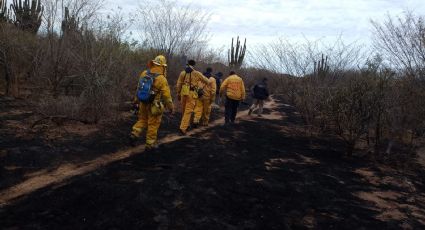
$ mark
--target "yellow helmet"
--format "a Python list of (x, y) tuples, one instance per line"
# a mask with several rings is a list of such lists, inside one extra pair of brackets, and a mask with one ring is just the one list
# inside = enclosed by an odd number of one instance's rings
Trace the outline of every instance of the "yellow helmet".
[(152, 59), (152, 63), (156, 65), (163, 66), (167, 66), (166, 62), (166, 58), (162, 55), (158, 55), (153, 61)]

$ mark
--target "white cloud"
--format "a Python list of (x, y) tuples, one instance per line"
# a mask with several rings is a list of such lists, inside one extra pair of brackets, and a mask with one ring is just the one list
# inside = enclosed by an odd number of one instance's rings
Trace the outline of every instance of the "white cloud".
[[(398, 15), (408, 9), (418, 13), (425, 12), (425, 3), (421, 0), (279, 0), (218, 0), (204, 1), (178, 0), (182, 4), (189, 4), (200, 9), (211, 12), (212, 17), (208, 27), (212, 35), (211, 44), (217, 47), (229, 44), (231, 37), (237, 36), (246, 37), (249, 44), (271, 41), (275, 36), (300, 37), (305, 36), (312, 39), (337, 37), (341, 34), (347, 39), (367, 42), (370, 38), (370, 19), (381, 20), (388, 12), (392, 15)], [(138, 5), (134, 0), (117, 0), (109, 6), (120, 5), (125, 11), (134, 11)]]

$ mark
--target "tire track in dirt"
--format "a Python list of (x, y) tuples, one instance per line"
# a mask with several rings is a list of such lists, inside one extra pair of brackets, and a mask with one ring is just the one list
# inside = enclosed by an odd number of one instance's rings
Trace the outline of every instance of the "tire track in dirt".
[[(135, 147), (102, 156), (86, 162), (77, 164), (71, 164), (69, 163), (61, 165), (57, 168), (46, 173), (44, 169), (33, 174), (37, 176), (30, 177), (24, 181), (0, 192), (0, 207), (8, 205), (14, 201), (24, 196), (32, 193), (40, 189), (53, 185), (59, 184), (76, 176), (87, 174), (98, 169), (99, 168), (144, 152), (144, 145), (140, 145)], [(274, 110), (280, 105), (272, 96), (271, 100), (265, 103), (265, 107), (272, 110), (271, 114), (264, 114), (262, 118), (270, 120), (282, 119), (283, 115)], [(218, 126), (224, 123), (224, 117), (211, 123), (211, 125), (207, 127), (202, 127), (187, 133), (189, 137), (194, 134), (197, 134)], [(162, 145), (180, 140), (188, 137), (175, 134), (171, 134), (159, 140), (159, 145)], [(237, 118), (249, 118), (245, 110), (238, 113)]]

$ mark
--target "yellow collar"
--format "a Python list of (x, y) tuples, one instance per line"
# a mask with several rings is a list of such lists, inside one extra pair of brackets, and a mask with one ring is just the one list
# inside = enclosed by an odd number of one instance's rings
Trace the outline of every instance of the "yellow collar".
[(150, 70), (150, 72), (155, 74), (159, 74), (163, 75), (165, 71), (165, 68), (162, 66), (153, 66)]

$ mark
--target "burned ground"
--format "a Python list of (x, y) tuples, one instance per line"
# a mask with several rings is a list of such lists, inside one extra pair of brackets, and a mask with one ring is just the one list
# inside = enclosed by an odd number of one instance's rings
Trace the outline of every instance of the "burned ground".
[[(0, 227), (7, 229), (225, 229), (307, 229), (311, 228), (328, 229), (417, 229), (425, 227), (425, 188), (423, 182), (425, 171), (418, 165), (413, 170), (402, 171), (375, 164), (363, 158), (344, 158), (344, 143), (332, 136), (308, 138), (302, 131), (302, 120), (293, 108), (280, 102), (274, 108), (266, 110), (266, 115), (262, 118), (243, 116), (235, 127), (227, 128), (215, 126), (187, 137), (163, 145), (153, 152), (137, 154), (125, 159), (100, 167), (93, 171), (38, 190), (2, 206), (0, 210)], [(19, 139), (10, 132), (2, 132), (1, 155), (2, 168), (0, 189), (5, 189), (26, 179), (29, 173), (44, 169), (51, 170), (61, 164), (72, 162), (80, 163), (127, 147), (125, 140), (131, 121), (124, 121), (84, 137), (72, 136), (50, 148), (41, 137), (28, 140)], [(162, 128), (162, 137), (173, 132), (177, 126), (176, 122), (169, 120)], [(2, 122), (13, 118), (9, 117)]]

